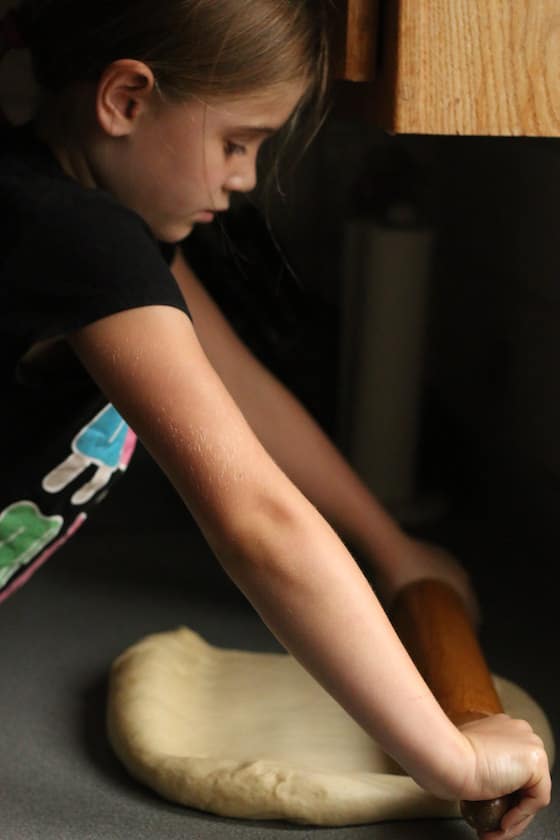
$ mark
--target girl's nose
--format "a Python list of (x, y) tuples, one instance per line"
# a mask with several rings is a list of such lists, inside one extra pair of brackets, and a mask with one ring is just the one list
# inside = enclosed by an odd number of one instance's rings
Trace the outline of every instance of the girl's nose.
[(227, 177), (224, 186), (228, 191), (245, 192), (251, 192), (255, 187), (257, 182), (256, 167), (256, 162), (252, 160), (248, 160), (240, 163)]

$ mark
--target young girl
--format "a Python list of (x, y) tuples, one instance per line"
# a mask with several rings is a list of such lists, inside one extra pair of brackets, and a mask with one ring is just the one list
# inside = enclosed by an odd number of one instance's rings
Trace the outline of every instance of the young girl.
[(266, 137), (289, 130), (322, 103), (327, 63), (324, 11), (319, 0), (58, 0), (22, 3), (3, 25), (5, 47), (28, 44), (42, 94), (35, 120), (22, 127), (5, 129), (1, 140), (0, 185), (4, 222), (1, 230), (0, 347), (3, 393), (0, 446), (0, 597), (7, 597), (73, 533), (131, 458), (136, 432), (176, 487), (221, 563), (280, 641), (418, 783), (441, 798), (484, 800), (521, 788), (523, 796), (504, 818), (498, 837), (517, 837), (550, 798), (550, 776), (542, 743), (526, 723), (500, 715), (456, 729), (443, 713), (404, 650), (369, 584), (336, 533), (342, 532), (371, 562), (387, 601), (406, 581), (433, 575), (451, 581), (473, 611), (475, 603), (465, 574), (446, 553), (408, 538), (376, 502), (299, 403), (251, 355), (229, 327), (174, 245), (228, 208), (232, 194), (254, 189), (257, 154)]

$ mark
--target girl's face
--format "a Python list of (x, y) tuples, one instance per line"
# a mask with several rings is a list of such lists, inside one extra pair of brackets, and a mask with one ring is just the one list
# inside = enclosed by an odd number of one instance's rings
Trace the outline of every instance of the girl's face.
[(160, 103), (144, 114), (142, 123), (129, 140), (127, 154), (119, 157), (119, 167), (112, 167), (109, 189), (121, 202), (141, 215), (159, 240), (171, 242), (177, 241), (188, 235), (196, 223), (211, 222), (216, 212), (227, 210), (232, 192), (247, 192), (255, 188), (257, 154), (264, 140), (279, 129), (289, 118), (304, 92), (304, 86), (295, 83), (282, 85), (266, 92), (207, 104), (194, 99), (180, 104)]

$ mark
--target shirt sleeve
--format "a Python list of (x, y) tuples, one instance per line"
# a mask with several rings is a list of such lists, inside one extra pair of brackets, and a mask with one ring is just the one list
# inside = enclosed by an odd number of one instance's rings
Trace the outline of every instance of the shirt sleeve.
[(189, 310), (167, 262), (172, 256), (174, 249), (157, 242), (140, 216), (115, 202), (110, 196), (97, 190), (81, 191), (79, 200), (74, 200), (71, 191), (61, 196), (54, 211), (33, 214), (21, 228), (22, 233), (11, 255), (11, 315), (29, 326), (29, 336), (36, 340), (64, 334), (112, 314), (140, 306), (166, 305), (178, 308), (190, 317)]

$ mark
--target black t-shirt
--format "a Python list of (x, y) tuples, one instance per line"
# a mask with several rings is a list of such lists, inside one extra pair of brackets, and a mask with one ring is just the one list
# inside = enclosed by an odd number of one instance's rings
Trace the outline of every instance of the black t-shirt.
[(134, 448), (135, 436), (76, 359), (63, 337), (70, 331), (117, 312), (145, 305), (170, 305), (190, 314), (169, 267), (175, 247), (157, 242), (142, 219), (101, 190), (85, 189), (65, 174), (48, 148), (37, 140), (30, 126), (2, 130), (0, 137), (0, 205), (3, 213), (0, 228), (0, 380), (2, 391), (0, 418), (0, 602), (19, 586), (77, 529), (117, 476), (125, 470)]

